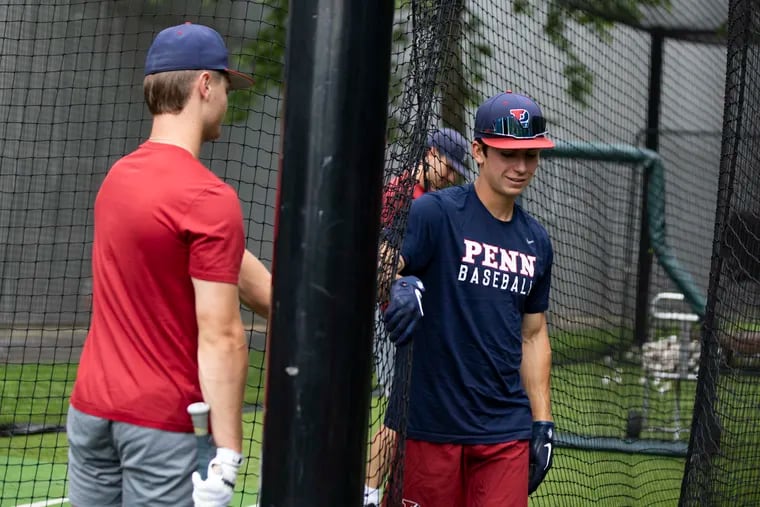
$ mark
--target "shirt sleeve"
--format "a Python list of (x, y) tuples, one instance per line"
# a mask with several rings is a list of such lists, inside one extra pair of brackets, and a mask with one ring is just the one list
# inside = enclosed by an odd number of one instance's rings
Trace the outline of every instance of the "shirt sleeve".
[(387, 184), (387, 185), (384, 189), (382, 197), (381, 220), (381, 225), (384, 227), (389, 227), (392, 223), (394, 218), (398, 211), (403, 197), (403, 187), (400, 185), (398, 177)]
[(535, 281), (531, 290), (525, 301), (524, 308), (524, 313), (528, 314), (545, 312), (549, 306), (549, 300), (551, 281), (551, 274), (553, 262), (553, 249), (550, 241), (547, 235), (546, 242), (546, 260), (544, 268), (539, 276)]
[(405, 208), (412, 199), (414, 181), (407, 173), (395, 178), (388, 183), (383, 191), (381, 214), (381, 224), (382, 238), (392, 244), (395, 248), (399, 245), (404, 232), (403, 228), (404, 222), (401, 210)]
[(230, 283), (237, 286), (244, 249), (244, 238), (242, 212), (237, 195), (233, 189), (224, 184), (206, 189), (196, 198), (183, 222), (183, 227), (189, 246), (189, 273), (191, 277), (208, 281)]
[(433, 194), (426, 194), (412, 202), (410, 209), (407, 224), (406, 232), (401, 250), (405, 265), (402, 274), (411, 274), (426, 268), (436, 249), (441, 227), (443, 210), (439, 201)]

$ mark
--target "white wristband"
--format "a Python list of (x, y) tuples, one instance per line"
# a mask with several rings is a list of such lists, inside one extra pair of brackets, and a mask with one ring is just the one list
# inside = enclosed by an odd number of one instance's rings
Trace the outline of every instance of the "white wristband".
[(239, 467), (244, 461), (243, 455), (229, 448), (217, 447), (216, 457), (224, 463)]

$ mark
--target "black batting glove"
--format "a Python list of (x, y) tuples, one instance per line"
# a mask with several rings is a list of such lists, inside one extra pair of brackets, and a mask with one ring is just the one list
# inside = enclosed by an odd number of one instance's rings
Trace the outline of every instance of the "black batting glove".
[(402, 345), (409, 341), (414, 329), (423, 316), (422, 303), (422, 294), (425, 290), (422, 281), (414, 276), (406, 276), (394, 281), (391, 285), (389, 303), (384, 314), (384, 319), (390, 340), (398, 346)]
[(554, 445), (553, 441), (554, 433), (554, 423), (549, 421), (535, 421), (532, 425), (532, 435), (530, 445), (529, 478), (529, 494), (533, 494), (544, 479), (553, 462)]

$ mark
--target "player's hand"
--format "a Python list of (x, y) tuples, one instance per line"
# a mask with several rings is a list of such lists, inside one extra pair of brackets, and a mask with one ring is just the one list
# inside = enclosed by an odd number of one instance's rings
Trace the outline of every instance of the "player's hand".
[(531, 495), (538, 487), (544, 479), (553, 462), (554, 445), (553, 441), (554, 433), (554, 423), (549, 421), (534, 421), (532, 425), (532, 435), (530, 445), (529, 491)]
[(193, 490), (193, 501), (195, 507), (227, 507), (232, 499), (235, 483), (239, 469), (243, 461), (242, 455), (230, 449), (218, 447), (216, 455), (209, 463), (207, 477), (204, 481), (197, 471), (192, 474)]
[(424, 314), (422, 307), (422, 294), (425, 290), (422, 282), (416, 276), (406, 276), (394, 281), (391, 285), (389, 303), (384, 315), (384, 319), (390, 340), (397, 345), (402, 345), (409, 340), (415, 327)]

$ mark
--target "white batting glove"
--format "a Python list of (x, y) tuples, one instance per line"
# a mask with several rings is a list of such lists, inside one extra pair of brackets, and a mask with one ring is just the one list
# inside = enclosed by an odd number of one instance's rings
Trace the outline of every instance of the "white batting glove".
[(216, 455), (209, 463), (207, 475), (207, 479), (203, 480), (197, 471), (192, 474), (193, 490), (193, 501), (195, 507), (228, 507), (233, 495), (235, 483), (239, 469), (243, 461), (242, 455), (228, 448), (218, 448)]

